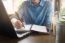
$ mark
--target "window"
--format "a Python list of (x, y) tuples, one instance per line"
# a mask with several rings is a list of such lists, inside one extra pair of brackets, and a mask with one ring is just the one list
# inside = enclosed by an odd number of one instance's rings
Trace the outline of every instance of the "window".
[(10, 14), (14, 13), (14, 10), (13, 7), (14, 9), (13, 4), (13, 0), (2, 0), (5, 7), (8, 14)]
[(3, 3), (8, 14), (10, 15), (11, 14), (15, 14), (15, 13), (18, 9), (18, 8), (23, 1), (24, 0), (2, 0)]
[(61, 0), (61, 4), (60, 11), (60, 21), (65, 21), (65, 0)]

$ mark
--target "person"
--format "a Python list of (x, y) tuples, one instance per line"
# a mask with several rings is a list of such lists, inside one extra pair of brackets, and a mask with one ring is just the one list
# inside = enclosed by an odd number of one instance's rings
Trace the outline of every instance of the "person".
[(15, 24), (17, 27), (18, 28), (23, 27), (23, 22), (19, 21), (23, 19), (24, 23), (27, 24), (34, 24), (39, 25), (46, 26), (49, 31), (50, 29), (51, 21), (51, 17), (50, 19), (52, 10), (51, 8), (51, 4), (49, 0), (27, 0), (29, 1), (24, 1), (20, 7), (18, 12), (20, 20), (14, 20), (16, 21)]

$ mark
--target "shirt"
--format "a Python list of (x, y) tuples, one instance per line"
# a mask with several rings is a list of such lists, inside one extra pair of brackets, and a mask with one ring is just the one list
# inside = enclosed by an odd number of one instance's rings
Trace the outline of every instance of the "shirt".
[(31, 1), (27, 1), (23, 2), (22, 6), (21, 4), (18, 14), (19, 12), (19, 17), (23, 19), (26, 24), (33, 24), (40, 25), (47, 26), (51, 23), (51, 19), (50, 18), (51, 14), (50, 14), (52, 11), (51, 7), (51, 3), (50, 2), (45, 0), (41, 0), (38, 6), (35, 6)]

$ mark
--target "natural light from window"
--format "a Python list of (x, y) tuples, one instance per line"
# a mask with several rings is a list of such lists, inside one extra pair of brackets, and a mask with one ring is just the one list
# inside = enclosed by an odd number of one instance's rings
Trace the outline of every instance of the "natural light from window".
[(60, 11), (60, 21), (65, 21), (65, 0), (61, 0), (61, 4), (60, 8), (61, 6)]
[(10, 15), (11, 14), (15, 14), (15, 13), (18, 9), (18, 8), (23, 1), (26, 1), (24, 0), (2, 0), (3, 3), (5, 7), (8, 14)]

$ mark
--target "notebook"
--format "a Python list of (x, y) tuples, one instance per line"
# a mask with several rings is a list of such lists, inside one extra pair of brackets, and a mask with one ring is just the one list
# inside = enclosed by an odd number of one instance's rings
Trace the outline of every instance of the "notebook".
[(28, 24), (30, 25), (24, 25), (25, 27), (20, 28), (22, 29), (17, 29), (15, 28), (16, 31), (34, 31), (44, 33), (48, 33), (46, 26), (34, 25)]

